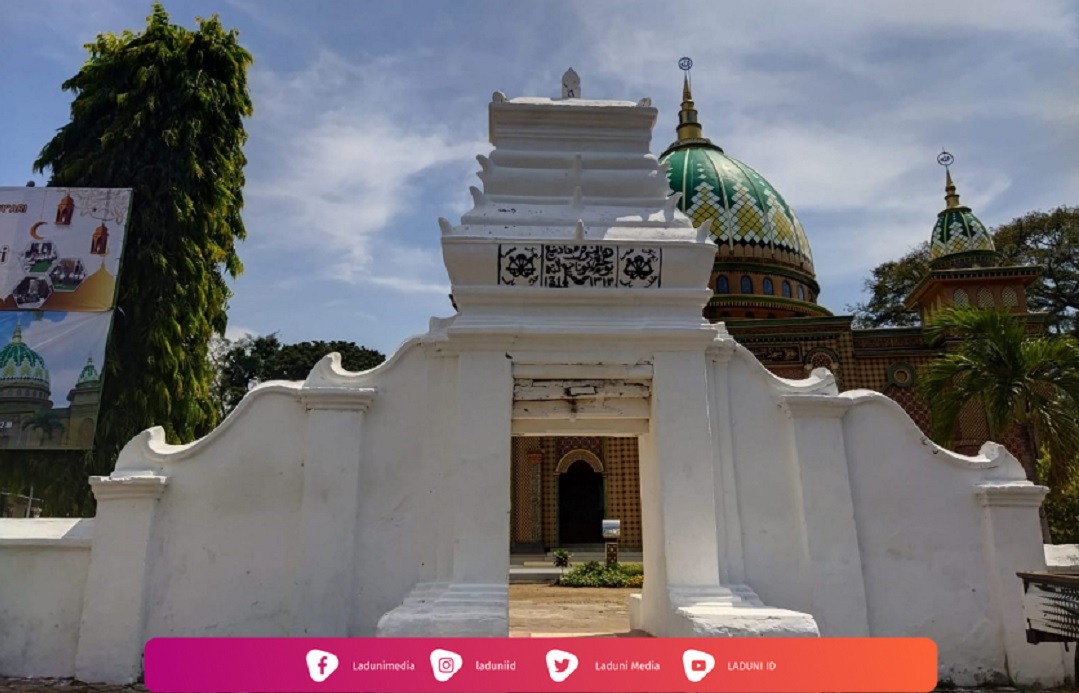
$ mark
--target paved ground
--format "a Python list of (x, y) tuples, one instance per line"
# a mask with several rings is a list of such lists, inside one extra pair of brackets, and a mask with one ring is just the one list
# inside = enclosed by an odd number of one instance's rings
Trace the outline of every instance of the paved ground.
[(629, 635), (629, 621), (627, 600), (630, 594), (639, 593), (640, 589), (594, 588), (570, 588), (539, 584), (513, 584), (509, 586), (510, 602), (509, 614), (511, 637), (540, 637), (547, 635), (587, 634), (608, 636)]

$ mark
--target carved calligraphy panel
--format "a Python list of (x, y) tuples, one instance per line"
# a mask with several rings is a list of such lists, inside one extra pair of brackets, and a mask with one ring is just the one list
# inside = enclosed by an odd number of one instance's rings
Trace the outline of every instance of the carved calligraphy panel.
[(499, 246), (498, 271), (498, 284), (506, 286), (541, 286), (553, 288), (595, 287), (602, 288), (659, 288), (661, 284), (662, 250), (654, 248), (627, 247), (597, 244), (550, 244), (538, 245), (504, 244)]
[(548, 287), (565, 288), (577, 286), (604, 287), (614, 286), (615, 262), (615, 247), (600, 245), (545, 245), (543, 252), (543, 285)]
[(636, 288), (649, 288), (659, 285), (661, 250), (646, 248), (625, 248), (619, 247), (619, 274), (618, 283), (619, 287)]
[(541, 275), (541, 247), (534, 245), (500, 245), (499, 250), (499, 284), (514, 286), (533, 286), (537, 284)]

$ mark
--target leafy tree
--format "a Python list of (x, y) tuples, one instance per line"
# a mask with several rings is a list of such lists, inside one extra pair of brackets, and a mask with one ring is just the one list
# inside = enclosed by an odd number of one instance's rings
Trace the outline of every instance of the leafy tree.
[[(1049, 212), (1031, 212), (993, 230), (994, 242), (1004, 265), (1039, 265), (1045, 273), (1028, 289), (1028, 304), (1031, 311), (1048, 313), (1048, 326), (1052, 332), (1079, 332), (1075, 316), (1079, 306), (1079, 207), (1062, 206)], [(929, 271), (928, 242), (914, 248), (897, 260), (879, 264), (865, 282), (865, 290), (871, 295), (868, 301), (847, 307), (852, 311), (857, 327), (900, 326), (918, 324), (918, 314), (906, 310), (902, 302)]]
[[(1008, 431), (1017, 429), (1021, 442), (1017, 453), (1030, 481), (1063, 488), (1071, 481), (1079, 450), (1079, 343), (1069, 336), (1028, 338), (1024, 318), (999, 311), (956, 306), (934, 314), (927, 327), (927, 336), (934, 343), (951, 342), (947, 354), (923, 368), (919, 382), (922, 396), (931, 403), (930, 424), (934, 438), (946, 446), (951, 444), (960, 413), (968, 402), (975, 402), (985, 411), (990, 437), (997, 440)], [(1040, 474), (1038, 464), (1039, 450), (1044, 450), (1047, 460)]]
[(89, 513), (93, 505), (86, 479), (87, 474), (108, 474), (122, 446), (141, 430), (154, 425), (163, 425), (170, 441), (179, 442), (202, 436), (215, 425), (219, 417), (211, 392), (214, 370), (207, 351), (213, 333), (224, 334), (229, 293), (225, 280), (243, 271), (235, 245), (247, 235), (241, 218), (245, 135), (243, 119), (253, 113), (246, 80), (252, 56), (238, 43), (237, 32), (224, 29), (217, 17), (198, 20), (194, 31), (172, 23), (162, 4), (155, 4), (141, 33), (104, 34), (88, 45), (89, 59), (62, 87), (74, 93), (70, 120), (43, 149), (33, 168), (51, 171), (52, 186), (134, 188), (134, 194), (119, 278), (117, 306), (103, 368), (103, 391), (93, 453), (59, 455), (26, 454), (1, 467), (7, 486), (34, 484), (53, 514)]
[(220, 357), (218, 395), (224, 414), (236, 406), (250, 388), (259, 383), (274, 380), (305, 380), (312, 368), (326, 355), (333, 352), (341, 353), (343, 368), (352, 371), (362, 371), (372, 369), (386, 359), (382, 353), (345, 341), (310, 341), (286, 345), (281, 343), (275, 334), (260, 336), (247, 336), (231, 344)]
[(994, 234), (995, 244), (1006, 265), (1037, 265), (1043, 267), (1043, 276), (1028, 289), (1028, 303), (1032, 311), (1049, 313), (1049, 328), (1055, 332), (1072, 332), (1079, 335), (1079, 325), (1076, 321), (1076, 313), (1079, 309), (1079, 207), (1060, 207), (1049, 212), (1032, 212), (998, 228)]
[(916, 325), (920, 320), (919, 314), (904, 307), (904, 300), (929, 271), (929, 242), (925, 241), (897, 260), (883, 263), (874, 268), (870, 279), (866, 279), (864, 287), (871, 295), (870, 301), (847, 308), (853, 311), (856, 327), (867, 328)]

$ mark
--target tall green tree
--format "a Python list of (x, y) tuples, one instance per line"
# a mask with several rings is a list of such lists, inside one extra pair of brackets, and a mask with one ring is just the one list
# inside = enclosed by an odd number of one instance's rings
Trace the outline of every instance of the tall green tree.
[(1079, 309), (1079, 207), (1063, 206), (1048, 212), (1031, 212), (999, 227), (994, 233), (994, 242), (1006, 265), (1037, 265), (1043, 268), (1043, 276), (1028, 289), (1028, 301), (1031, 310), (1048, 314), (1050, 331), (1079, 335), (1079, 324), (1076, 320), (1076, 313)]
[(225, 280), (243, 271), (235, 246), (246, 234), (242, 218), (246, 134), (242, 120), (253, 112), (246, 79), (251, 56), (217, 18), (199, 19), (193, 30), (172, 23), (162, 4), (154, 4), (144, 31), (101, 35), (87, 47), (90, 56), (77, 74), (62, 85), (74, 95), (70, 119), (44, 147), (33, 168), (51, 171), (50, 186), (134, 188), (133, 201), (119, 277), (118, 300), (104, 365), (103, 391), (94, 449), (90, 455), (43, 459), (40, 454), (5, 465), (0, 472), (22, 484), (33, 483), (51, 511), (85, 513), (93, 510), (85, 475), (109, 473), (122, 446), (141, 430), (154, 425), (163, 425), (170, 442), (188, 441), (210, 431), (219, 417), (211, 391), (215, 371), (207, 353), (212, 335), (224, 333), (229, 290)]
[[(993, 237), (1003, 265), (1037, 265), (1043, 268), (1043, 275), (1028, 289), (1028, 304), (1031, 311), (1047, 313), (1049, 331), (1079, 333), (1076, 314), (1079, 309), (1079, 207), (1062, 206), (1048, 212), (1034, 211), (993, 229)], [(927, 242), (913, 248), (897, 260), (885, 262), (874, 268), (865, 282), (865, 290), (871, 295), (868, 301), (849, 306), (859, 327), (900, 326), (918, 324), (918, 315), (904, 308), (903, 301), (929, 271), (929, 248)]]
[(219, 357), (218, 396), (222, 410), (226, 414), (235, 407), (251, 387), (259, 383), (274, 380), (304, 380), (314, 366), (326, 355), (333, 352), (341, 354), (343, 367), (350, 371), (364, 371), (375, 367), (385, 360), (383, 353), (345, 341), (309, 341), (293, 344), (282, 344), (275, 334), (259, 336), (247, 336), (228, 345)]
[[(1023, 317), (997, 311), (958, 305), (936, 313), (927, 325), (927, 337), (935, 344), (951, 342), (944, 356), (926, 366), (920, 374), (919, 385), (922, 395), (931, 405), (930, 422), (934, 439), (946, 446), (950, 445), (961, 411), (968, 402), (976, 402), (986, 415), (991, 440), (999, 440), (1008, 430), (1017, 430), (1022, 442), (1016, 452), (1030, 480), (1054, 487), (1070, 483), (1079, 453), (1079, 343), (1069, 336), (1028, 337)], [(1046, 461), (1039, 474), (1039, 451), (1045, 451)]]
[(905, 299), (929, 271), (929, 242), (925, 241), (898, 259), (882, 263), (873, 269), (870, 277), (864, 283), (864, 288), (870, 295), (869, 300), (847, 308), (853, 311), (855, 326), (863, 328), (916, 325), (921, 321), (917, 312), (907, 310), (904, 304)]

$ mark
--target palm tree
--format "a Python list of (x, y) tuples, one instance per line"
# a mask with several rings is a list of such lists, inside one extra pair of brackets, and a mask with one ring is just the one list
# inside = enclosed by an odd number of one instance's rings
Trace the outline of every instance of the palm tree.
[[(1030, 481), (1062, 488), (1074, 469), (1079, 449), (1079, 342), (1070, 336), (1030, 337), (1026, 332), (1026, 318), (1003, 312), (956, 305), (935, 314), (926, 325), (927, 336), (933, 344), (956, 340), (946, 354), (926, 367), (920, 377), (920, 391), (930, 407), (930, 424), (934, 438), (943, 445), (951, 445), (961, 410), (969, 402), (977, 403), (985, 411), (990, 437), (998, 440), (1006, 431), (1017, 430), (1021, 443), (1017, 455)], [(1039, 479), (1037, 459), (1042, 451), (1048, 458), (1047, 472)]]
[(63, 426), (57, 413), (50, 409), (43, 409), (35, 412), (32, 417), (24, 421), (22, 425), (23, 430), (28, 432), (37, 429), (41, 431), (42, 435), (42, 444), (52, 442), (56, 432), (63, 430)]

